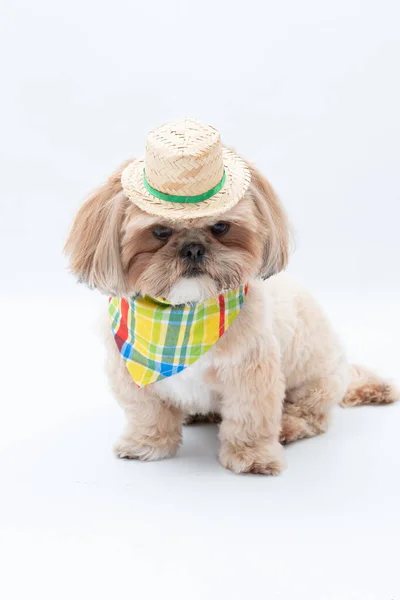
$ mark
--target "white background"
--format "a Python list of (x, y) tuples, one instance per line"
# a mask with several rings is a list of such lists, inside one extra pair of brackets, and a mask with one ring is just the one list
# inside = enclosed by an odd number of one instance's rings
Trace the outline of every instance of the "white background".
[(2, 3), (0, 29), (1, 73), (0, 150), (1, 154), (0, 291), (1, 312), (0, 526), (1, 596), (8, 599), (37, 598), (231, 598), (399, 600), (398, 560), (400, 485), (399, 407), (337, 410), (327, 435), (288, 448), (289, 469), (280, 478), (238, 477), (223, 471), (216, 461), (216, 427), (200, 426), (185, 431), (185, 444), (174, 460), (151, 464), (117, 461), (109, 451), (124, 422), (102, 376), (102, 345), (96, 334), (97, 315), (105, 310), (106, 299), (73, 283), (60, 252), (69, 226), (85, 195), (125, 159), (142, 153), (147, 130), (170, 119), (191, 115), (219, 128), (225, 143), (234, 146), (261, 169), (276, 188), (294, 224), (297, 246), (289, 269), (319, 296), (346, 342), (351, 359), (364, 362), (400, 382), (399, 359), (400, 158), (399, 5), (395, 0), (277, 1), (95, 1), (6, 0)]

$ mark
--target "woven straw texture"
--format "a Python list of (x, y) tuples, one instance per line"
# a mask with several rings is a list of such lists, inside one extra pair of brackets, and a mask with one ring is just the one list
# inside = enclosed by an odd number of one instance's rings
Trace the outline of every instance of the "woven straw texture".
[[(244, 195), (250, 183), (250, 173), (244, 161), (238, 156), (222, 146), (220, 135), (217, 130), (194, 119), (185, 118), (162, 126), (150, 132), (147, 139), (145, 156), (129, 164), (122, 173), (122, 186), (128, 198), (146, 212), (174, 220), (184, 219), (221, 214), (235, 205)], [(193, 203), (170, 202), (156, 197), (145, 187), (143, 176), (144, 168), (149, 185), (162, 193), (181, 197), (196, 196), (204, 193), (215, 187), (221, 180), (225, 169), (226, 180), (221, 190), (210, 198), (201, 202)]]

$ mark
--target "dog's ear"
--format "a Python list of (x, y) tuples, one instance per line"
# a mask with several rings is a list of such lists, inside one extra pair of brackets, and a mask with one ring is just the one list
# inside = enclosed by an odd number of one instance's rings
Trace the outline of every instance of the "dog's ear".
[(285, 269), (287, 265), (290, 245), (290, 235), (288, 219), (284, 210), (279, 201), (277, 196), (269, 183), (253, 165), (248, 164), (251, 174), (251, 179), (250, 190), (259, 212), (260, 220), (261, 233), (265, 239), (265, 245), (262, 265), (258, 276), (265, 279)]
[(106, 293), (117, 296), (123, 295), (125, 286), (123, 272), (120, 257), (120, 233), (123, 215), (128, 202), (122, 190), (121, 175), (124, 167), (132, 161), (127, 161), (122, 167), (109, 178), (107, 182), (95, 190), (78, 212), (63, 251), (70, 257), (70, 269), (78, 277), (79, 281), (87, 283), (91, 288), (97, 288)]

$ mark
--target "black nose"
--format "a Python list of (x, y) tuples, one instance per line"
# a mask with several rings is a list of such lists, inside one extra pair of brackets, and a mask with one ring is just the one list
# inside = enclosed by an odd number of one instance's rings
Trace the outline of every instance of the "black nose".
[(204, 256), (205, 252), (205, 248), (202, 244), (196, 243), (189, 243), (182, 247), (180, 253), (181, 257), (185, 258), (190, 261), (194, 264), (201, 262)]

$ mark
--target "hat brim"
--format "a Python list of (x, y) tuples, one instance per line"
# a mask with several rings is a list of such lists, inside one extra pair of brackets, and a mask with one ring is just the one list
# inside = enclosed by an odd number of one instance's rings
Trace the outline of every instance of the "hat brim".
[(124, 170), (121, 177), (122, 187), (127, 197), (140, 208), (150, 214), (161, 216), (167, 219), (176, 220), (189, 219), (222, 214), (237, 204), (245, 194), (249, 186), (251, 177), (247, 164), (237, 155), (223, 146), (222, 151), (223, 162), (226, 176), (226, 180), (221, 190), (210, 198), (201, 202), (191, 203), (170, 202), (152, 195), (145, 186), (143, 178), (143, 171), (145, 166), (144, 157), (136, 160), (129, 164)]

